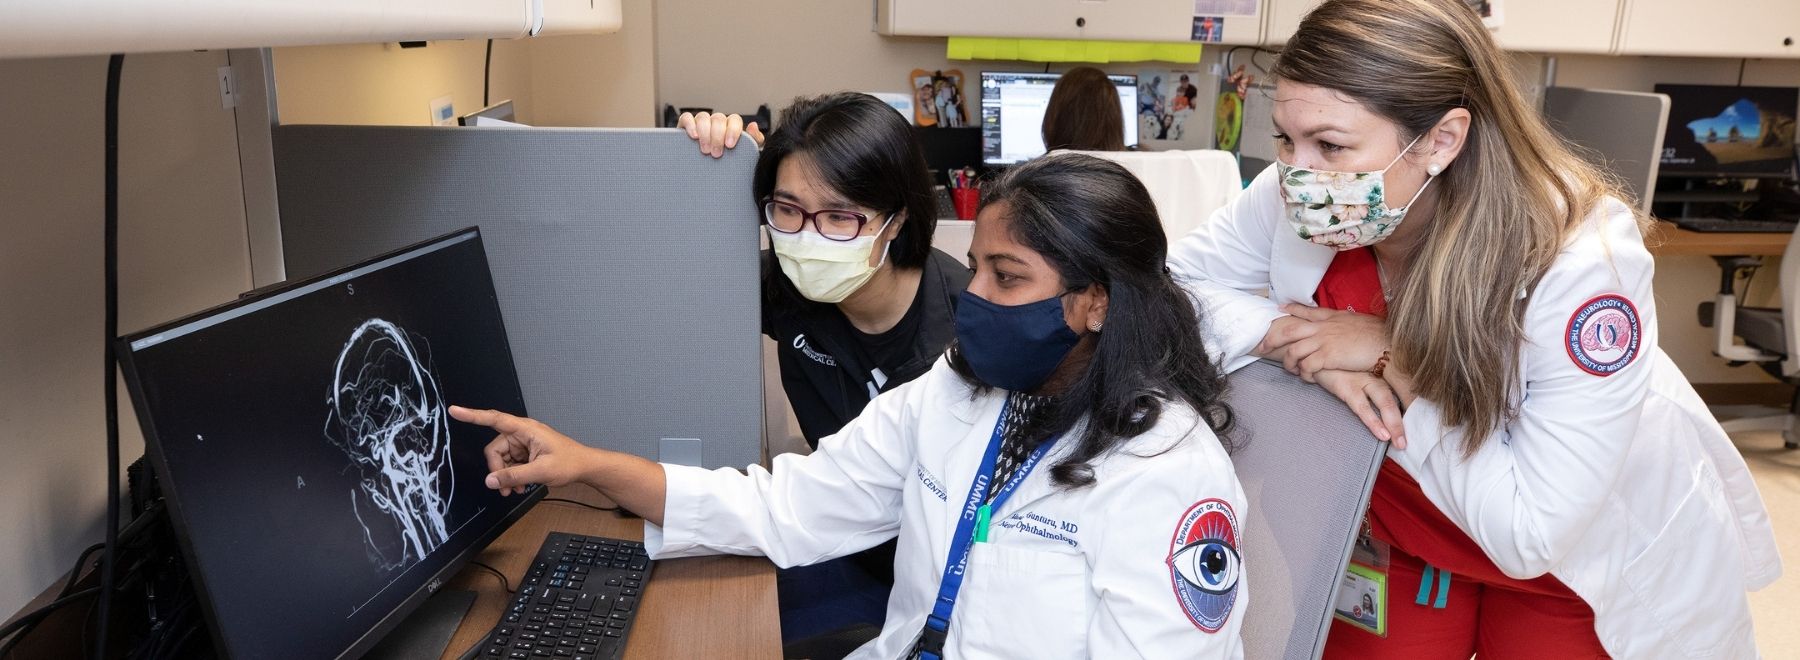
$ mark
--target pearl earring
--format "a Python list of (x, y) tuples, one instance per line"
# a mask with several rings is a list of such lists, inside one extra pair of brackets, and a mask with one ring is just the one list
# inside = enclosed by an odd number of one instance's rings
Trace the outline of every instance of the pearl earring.
[(1438, 175), (1442, 172), (1443, 168), (1439, 163), (1430, 163), (1426, 169), (1429, 175), (1434, 177)]

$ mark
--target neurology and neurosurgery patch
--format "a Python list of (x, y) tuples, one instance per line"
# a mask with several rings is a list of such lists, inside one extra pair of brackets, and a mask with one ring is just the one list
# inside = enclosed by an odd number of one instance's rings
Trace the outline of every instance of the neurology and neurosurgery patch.
[(1565, 343), (1569, 357), (1580, 368), (1590, 374), (1605, 377), (1617, 372), (1631, 363), (1638, 355), (1642, 334), (1638, 312), (1629, 300), (1617, 294), (1606, 294), (1594, 298), (1583, 304), (1572, 314), (1565, 331)]
[(1183, 514), (1175, 529), (1166, 561), (1176, 599), (1195, 626), (1205, 633), (1216, 633), (1223, 629), (1236, 603), (1242, 567), (1238, 551), (1239, 529), (1232, 507), (1222, 499), (1210, 498), (1196, 503)]

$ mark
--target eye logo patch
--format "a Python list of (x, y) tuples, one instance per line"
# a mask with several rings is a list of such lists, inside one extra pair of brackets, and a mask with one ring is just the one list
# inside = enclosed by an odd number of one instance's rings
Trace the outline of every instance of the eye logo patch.
[(1216, 633), (1222, 629), (1234, 609), (1243, 566), (1238, 551), (1239, 527), (1231, 506), (1223, 500), (1211, 498), (1196, 503), (1183, 514), (1174, 532), (1166, 562), (1176, 599), (1193, 624), (1204, 633)]

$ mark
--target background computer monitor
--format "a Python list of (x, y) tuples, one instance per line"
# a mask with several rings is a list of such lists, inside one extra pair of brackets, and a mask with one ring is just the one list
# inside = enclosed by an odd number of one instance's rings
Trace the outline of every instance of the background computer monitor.
[(481, 124), (480, 119), (491, 119), (511, 124), (516, 122), (513, 102), (509, 100), (504, 100), (458, 118), (458, 125), (463, 126), (475, 126)]
[(480, 235), (469, 230), (120, 339), (120, 355), (172, 519), (219, 649), (227, 657), (358, 657), (542, 496), (542, 487), (506, 498), (486, 488), (483, 449), (494, 433), (447, 418), (448, 404), (526, 413)]
[[(986, 163), (1001, 165), (1018, 163), (1044, 154), (1046, 150), (1042, 134), (1042, 125), (1052, 91), (1061, 74), (1037, 73), (982, 72), (981, 122), (983, 134), (983, 158)], [(1119, 93), (1124, 131), (1124, 144), (1129, 147), (1138, 144), (1137, 97), (1137, 76), (1125, 75), (1108, 75)]]
[(1800, 89), (1784, 87), (1755, 87), (1658, 84), (1654, 91), (1669, 96), (1670, 108), (1659, 172), (1662, 177), (1753, 178), (1790, 177), (1795, 158), (1795, 117), (1800, 108)]

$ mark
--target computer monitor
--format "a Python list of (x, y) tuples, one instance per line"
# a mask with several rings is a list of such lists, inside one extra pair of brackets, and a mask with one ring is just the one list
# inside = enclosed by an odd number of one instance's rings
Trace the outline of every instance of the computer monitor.
[[(512, 100), (504, 100), (468, 114), (459, 117), (457, 123), (461, 126), (500, 125), (517, 124)], [(483, 120), (498, 120), (498, 122), (488, 123)]]
[[(986, 163), (998, 165), (1015, 164), (1044, 154), (1046, 150), (1042, 135), (1042, 125), (1052, 91), (1061, 74), (1037, 73), (982, 72), (981, 122), (983, 134), (983, 158)], [(1124, 144), (1129, 147), (1138, 144), (1137, 97), (1137, 78), (1130, 75), (1109, 75), (1109, 79), (1115, 84), (1119, 94), (1124, 131)]]
[(508, 497), (486, 488), (484, 449), (493, 432), (449, 419), (448, 404), (526, 413), (480, 233), (470, 229), (118, 339), (121, 362), (178, 538), (220, 652), (231, 658), (295, 657), (355, 658), (367, 651), (543, 495), (543, 487)]
[(1741, 178), (1782, 178), (1791, 176), (1795, 158), (1795, 118), (1800, 109), (1800, 88), (1687, 85), (1658, 84), (1653, 90), (1670, 98), (1669, 116), (1660, 163), (1659, 177)]

